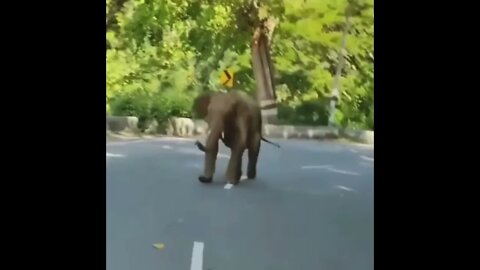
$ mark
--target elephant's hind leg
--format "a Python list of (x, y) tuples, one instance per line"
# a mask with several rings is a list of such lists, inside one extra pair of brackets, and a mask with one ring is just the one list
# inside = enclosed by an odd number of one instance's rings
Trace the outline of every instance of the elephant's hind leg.
[(241, 119), (237, 119), (237, 125), (238, 129), (235, 129), (237, 132), (234, 136), (230, 129), (229, 132), (224, 133), (230, 135), (230, 142), (235, 142), (230, 146), (232, 146), (231, 151), (231, 155), (227, 169), (226, 177), (231, 184), (235, 185), (239, 183), (242, 173), (241, 169), (242, 165), (242, 157), (246, 147), (247, 136), (247, 132), (245, 122)]
[(227, 168), (226, 176), (229, 183), (235, 185), (239, 183), (242, 173), (241, 169), (242, 163), (242, 158), (244, 150), (244, 148), (237, 147), (233, 149), (232, 148), (231, 155)]
[(260, 150), (261, 140), (261, 135), (259, 134), (255, 134), (251, 139), (249, 143), (248, 150), (248, 157), (247, 178), (250, 179), (255, 179), (256, 177), (256, 170), (258, 158)]

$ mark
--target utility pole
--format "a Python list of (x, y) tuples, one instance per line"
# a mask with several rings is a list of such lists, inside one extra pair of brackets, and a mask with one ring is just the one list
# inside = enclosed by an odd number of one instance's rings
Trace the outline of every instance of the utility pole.
[(338, 54), (339, 59), (334, 79), (333, 88), (332, 94), (330, 102), (330, 113), (329, 117), (328, 126), (333, 126), (335, 123), (335, 118), (336, 106), (340, 99), (341, 94), (340, 93), (340, 78), (341, 74), (344, 64), (344, 57), (343, 52), (346, 51), (346, 38), (350, 27), (350, 23), (349, 6), (347, 6), (345, 13), (346, 20), (342, 35), (341, 42), (341, 47), (339, 51), (339, 56)]

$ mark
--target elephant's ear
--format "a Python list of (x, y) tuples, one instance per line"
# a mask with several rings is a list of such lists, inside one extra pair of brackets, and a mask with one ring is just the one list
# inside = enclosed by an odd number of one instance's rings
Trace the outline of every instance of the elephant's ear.
[(210, 103), (211, 95), (213, 93), (207, 92), (200, 95), (194, 100), (193, 105), (192, 112), (193, 110), (194, 117), (201, 118), (205, 118), (208, 112), (208, 108)]

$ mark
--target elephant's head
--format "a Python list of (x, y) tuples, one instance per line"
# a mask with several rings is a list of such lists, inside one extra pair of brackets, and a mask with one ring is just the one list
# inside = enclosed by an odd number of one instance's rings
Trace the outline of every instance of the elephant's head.
[(192, 110), (194, 117), (199, 118), (205, 118), (208, 112), (208, 108), (210, 103), (211, 97), (213, 94), (213, 92), (204, 92), (194, 99), (193, 103)]

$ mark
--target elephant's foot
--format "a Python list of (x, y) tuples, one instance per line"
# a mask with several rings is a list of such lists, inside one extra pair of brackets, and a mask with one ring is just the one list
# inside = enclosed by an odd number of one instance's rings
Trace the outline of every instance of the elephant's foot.
[(238, 185), (240, 181), (238, 180), (228, 180), (228, 183), (234, 185)]
[(250, 180), (252, 180), (256, 178), (256, 171), (254, 170), (248, 170), (247, 173), (247, 178)]
[(213, 177), (211, 177), (199, 176), (198, 179), (201, 183), (211, 183), (213, 181)]
[(240, 181), (242, 173), (240, 170), (239, 172), (238, 172), (233, 176), (227, 175), (228, 183), (232, 184), (233, 185), (237, 185)]

